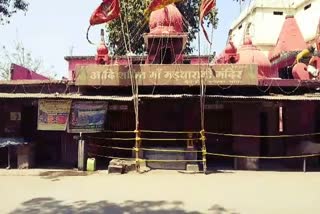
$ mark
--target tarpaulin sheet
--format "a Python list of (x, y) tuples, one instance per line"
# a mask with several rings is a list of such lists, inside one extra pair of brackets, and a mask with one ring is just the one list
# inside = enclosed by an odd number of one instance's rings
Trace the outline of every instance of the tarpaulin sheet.
[(10, 146), (15, 146), (19, 145), (28, 144), (28, 142), (27, 142), (22, 138), (0, 138), (0, 148), (2, 148)]

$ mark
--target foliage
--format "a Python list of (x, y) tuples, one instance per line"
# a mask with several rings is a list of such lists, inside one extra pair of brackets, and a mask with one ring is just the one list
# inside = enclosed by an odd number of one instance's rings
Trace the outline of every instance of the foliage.
[(9, 20), (13, 14), (17, 13), (19, 11), (27, 11), (28, 7), (28, 3), (24, 0), (0, 0), (0, 24), (9, 23)]
[[(144, 11), (150, 2), (151, 0), (144, 1), (130, 0), (121, 0), (121, 10), (122, 18), (107, 24), (106, 29), (108, 33), (108, 46), (111, 52), (116, 55), (122, 55), (126, 54), (126, 49), (124, 39), (125, 37), (127, 41), (131, 40), (128, 46), (130, 45), (131, 49), (134, 54), (142, 54), (144, 51), (144, 46), (143, 33), (149, 32), (148, 20), (144, 17)], [(176, 5), (182, 14), (184, 18), (184, 29), (188, 34), (189, 39), (187, 45), (185, 52), (187, 53), (192, 53), (193, 49), (191, 46), (192, 41), (195, 39), (199, 30), (199, 7), (202, 0), (186, 0), (176, 4)], [(213, 10), (205, 19), (215, 28), (217, 27), (218, 20), (216, 16), (217, 14), (217, 10)]]
[(11, 52), (4, 46), (0, 49), (0, 79), (7, 80), (11, 79), (10, 78), (11, 68), (11, 64), (16, 64), (22, 66), (31, 70), (49, 77), (53, 78), (57, 75), (49, 75), (46, 73), (42, 72), (43, 68), (43, 62), (42, 60), (37, 58), (33, 58), (31, 52), (25, 49), (22, 43), (23, 42), (15, 42), (14, 46), (14, 50), (15, 51)]

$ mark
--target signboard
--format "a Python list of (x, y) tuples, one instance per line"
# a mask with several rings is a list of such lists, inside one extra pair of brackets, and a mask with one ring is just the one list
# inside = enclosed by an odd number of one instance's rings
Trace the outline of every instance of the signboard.
[(65, 131), (67, 126), (69, 116), (71, 107), (71, 100), (39, 100), (38, 105), (38, 130), (55, 131)]
[(100, 132), (104, 130), (107, 111), (108, 106), (106, 102), (101, 102), (81, 101), (76, 101), (72, 103), (72, 109), (70, 117), (69, 124), (68, 132), (71, 133), (81, 133), (79, 132), (87, 133), (91, 133)]
[(138, 85), (145, 86), (152, 86), (156, 85), (163, 86), (195, 86), (200, 85), (202, 79), (206, 85), (258, 85), (258, 69), (257, 65), (241, 65), (237, 64), (215, 65), (207, 65), (205, 64), (201, 65), (183, 64), (161, 65), (152, 64), (148, 65), (141, 64), (143, 65), (132, 65), (131, 73), (128, 66), (122, 65), (88, 65), (78, 66), (76, 69), (76, 85), (83, 86), (93, 85), (98, 86), (130, 86), (133, 77), (137, 80)]

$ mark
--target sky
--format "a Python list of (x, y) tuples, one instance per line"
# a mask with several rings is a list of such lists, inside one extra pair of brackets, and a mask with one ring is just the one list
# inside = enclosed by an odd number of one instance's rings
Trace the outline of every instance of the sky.
[[(86, 31), (88, 27), (89, 18), (96, 7), (100, 4), (101, 0), (29, 0), (29, 10), (25, 13), (19, 13), (11, 17), (10, 24), (0, 25), (0, 47), (5, 46), (9, 51), (13, 50), (15, 42), (20, 41), (28, 51), (30, 51), (33, 57), (43, 59), (45, 71), (57, 74), (59, 79), (63, 76), (68, 76), (68, 70), (67, 63), (64, 59), (65, 56), (92, 55), (96, 54), (96, 47), (88, 43), (86, 39)], [(233, 0), (217, 0), (217, 7), (219, 11), (218, 17), (219, 21), (218, 29), (213, 32), (213, 43), (212, 50), (218, 53), (222, 51), (225, 46), (229, 28), (234, 19), (240, 15), (240, 4)], [(91, 41), (99, 41), (99, 25), (89, 32)], [(201, 52), (206, 52), (209, 46), (207, 43), (203, 43)], [(202, 33), (200, 41), (205, 42), (204, 38)], [(211, 29), (208, 33), (211, 34)]]

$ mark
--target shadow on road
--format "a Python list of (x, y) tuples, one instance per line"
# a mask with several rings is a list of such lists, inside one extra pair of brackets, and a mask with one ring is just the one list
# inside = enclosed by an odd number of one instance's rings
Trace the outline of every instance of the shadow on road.
[(58, 178), (64, 177), (81, 176), (86, 176), (94, 174), (95, 173), (90, 172), (76, 171), (48, 171), (40, 173), (41, 178), (48, 179), (52, 179), (50, 180), (56, 181), (60, 179)]
[[(199, 214), (201, 213), (196, 211), (192, 212), (185, 211), (183, 208), (183, 202), (177, 201), (173, 202), (161, 201), (127, 201), (121, 204), (110, 203), (107, 201), (102, 201), (94, 203), (89, 203), (85, 201), (79, 201), (72, 204), (66, 204), (62, 201), (56, 200), (53, 198), (37, 198), (24, 202), (20, 207), (9, 214), (22, 214), (26, 213), (31, 214), (36, 214), (40, 213), (45, 214), (65, 214), (78, 213), (83, 214), (88, 213), (95, 213), (100, 214), (104, 213), (121, 214), (136, 214), (140, 213), (157, 214)], [(229, 211), (223, 207), (218, 205), (214, 205), (205, 213), (220, 214), (240, 214)]]

